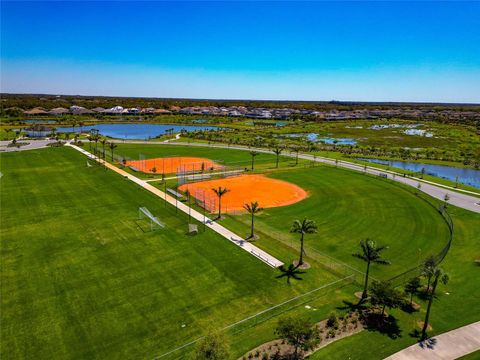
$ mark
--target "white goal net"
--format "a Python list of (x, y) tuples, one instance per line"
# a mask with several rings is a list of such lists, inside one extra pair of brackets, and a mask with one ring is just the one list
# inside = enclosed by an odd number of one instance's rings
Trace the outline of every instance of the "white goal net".
[(145, 207), (140, 207), (139, 210), (139, 220), (146, 220), (150, 222), (150, 230), (152, 231), (163, 228), (166, 226), (161, 222), (159, 221), (157, 217), (156, 217)]

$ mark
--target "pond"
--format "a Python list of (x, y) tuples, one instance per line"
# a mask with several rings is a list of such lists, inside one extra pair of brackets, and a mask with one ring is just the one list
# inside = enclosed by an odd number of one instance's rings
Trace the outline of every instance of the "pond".
[(455, 182), (458, 176), (458, 182), (467, 185), (480, 188), (480, 170), (442, 165), (427, 164), (423, 163), (399, 161), (393, 161), (374, 159), (361, 158), (359, 160), (386, 165), (397, 168), (417, 172), (421, 172), (424, 167), (426, 174), (450, 180)]
[(401, 128), (405, 128), (412, 129), (418, 127), (423, 126), (423, 124), (375, 124), (377, 125), (373, 125), (368, 129), (377, 130), (390, 129), (390, 128), (394, 129)]
[[(173, 133), (178, 133), (184, 130), (188, 132), (191, 132), (199, 130), (221, 130), (221, 128), (213, 126), (179, 125), (153, 124), (135, 124), (131, 123), (127, 124), (111, 124), (106, 123), (102, 124), (99, 124), (87, 126), (83, 126), (81, 130), (84, 132), (88, 132), (92, 129), (97, 129), (101, 135), (112, 138), (123, 139), (147, 139), (154, 138), (160, 135), (163, 135), (172, 130)], [(61, 133), (70, 132), (79, 132), (81, 128), (77, 126), (75, 129), (72, 127), (58, 127), (56, 130)]]
[(273, 122), (258, 121), (256, 122), (250, 121), (246, 122), (245, 121), (245, 125), (249, 125), (262, 126), (262, 125), (267, 126), (271, 126), (282, 127), (287, 125), (288, 123), (289, 122), (282, 121), (271, 123)]
[(286, 136), (294, 138), (300, 138), (304, 137), (308, 140), (314, 142), (324, 142), (322, 143), (333, 145), (333, 144), (338, 145), (356, 145), (357, 141), (353, 139), (349, 138), (341, 138), (323, 137), (319, 137), (319, 134), (314, 133), (311, 133), (307, 134), (287, 134)]

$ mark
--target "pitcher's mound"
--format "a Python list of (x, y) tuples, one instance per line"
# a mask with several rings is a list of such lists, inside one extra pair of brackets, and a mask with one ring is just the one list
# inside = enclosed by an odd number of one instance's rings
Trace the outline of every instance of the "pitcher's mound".
[(306, 198), (308, 194), (305, 190), (294, 184), (282, 180), (274, 179), (261, 175), (243, 175), (239, 176), (185, 184), (178, 188), (182, 191), (188, 190), (196, 198), (209, 204), (208, 210), (212, 212), (218, 211), (218, 198), (212, 189), (220, 187), (230, 189), (222, 198), (222, 212), (231, 212), (244, 211), (243, 205), (252, 202), (257, 201), (262, 208), (269, 208), (290, 205), (300, 201)]
[(223, 168), (222, 166), (209, 159), (197, 157), (161, 157), (159, 158), (154, 158), (142, 160), (132, 160), (126, 162), (126, 166), (130, 166), (140, 171), (145, 173), (168, 174), (178, 173), (176, 171), (181, 171), (189, 173), (198, 173), (204, 171), (209, 171)]

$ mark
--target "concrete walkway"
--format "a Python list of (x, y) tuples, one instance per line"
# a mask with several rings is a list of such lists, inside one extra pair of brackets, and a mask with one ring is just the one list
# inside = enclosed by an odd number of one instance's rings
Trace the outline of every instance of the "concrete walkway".
[(471, 353), (480, 350), (480, 321), (442, 334), (441, 334), (425, 341), (411, 346), (388, 357), (384, 360), (453, 360)]
[[(411, 176), (404, 176), (400, 173), (394, 171), (381, 169), (357, 164), (350, 162), (341, 160), (336, 164), (334, 159), (333, 159), (301, 153), (297, 156), (301, 159), (323, 163), (361, 172), (365, 172), (372, 175), (381, 176), (400, 183), (417, 188), (418, 184), (421, 183), (421, 191), (442, 201), (447, 193), (449, 197), (449, 203), (458, 207), (478, 213), (480, 213), (480, 198), (472, 195), (480, 196), (480, 194), (466, 190), (459, 189), (425, 180)], [(167, 145), (208, 147), (248, 151), (254, 150), (263, 153), (273, 154), (271, 150), (260, 148), (256, 148), (233, 145), (231, 146), (220, 144), (190, 143), (181, 142), (172, 142)], [(146, 141), (135, 141), (127, 141), (133, 144), (166, 145), (165, 143)], [(281, 155), (294, 158), (296, 154), (286, 152)], [(126, 142), (124, 141), (115, 141), (118, 142)]]
[(276, 268), (284, 264), (282, 262), (254, 245), (246, 241), (242, 238), (221, 225), (213, 221), (201, 213), (188, 207), (188, 206), (150, 184), (119, 168), (114, 165), (104, 161), (91, 153), (77, 146), (67, 143), (67, 145), (87, 156), (89, 158), (98, 162), (117, 173), (161, 198), (170, 204), (176, 207), (181, 211), (187, 214), (190, 213), (191, 217), (200, 222), (205, 224), (209, 228), (257, 258), (269, 266)]

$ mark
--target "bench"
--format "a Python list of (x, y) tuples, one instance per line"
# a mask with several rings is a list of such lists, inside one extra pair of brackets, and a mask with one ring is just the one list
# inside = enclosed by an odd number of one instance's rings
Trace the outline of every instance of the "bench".
[(384, 178), (388, 178), (388, 175), (385, 173), (379, 173), (378, 176)]
[(167, 188), (167, 192), (172, 195), (179, 199), (180, 199), (184, 196), (183, 195), (170, 188)]
[(187, 176), (187, 180), (191, 181), (198, 180), (203, 180), (210, 179), (211, 177), (211, 175), (207, 174), (199, 174), (197, 175), (191, 175)]

